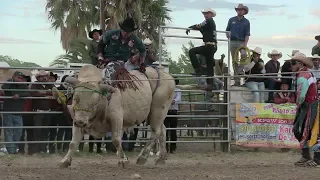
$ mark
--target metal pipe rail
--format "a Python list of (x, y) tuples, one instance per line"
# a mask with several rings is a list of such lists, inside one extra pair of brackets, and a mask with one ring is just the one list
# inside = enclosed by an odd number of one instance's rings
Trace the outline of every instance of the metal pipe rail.
[[(164, 34), (161, 36), (165, 37), (169, 37), (180, 38), (184, 38), (191, 39), (189, 38), (193, 39), (197, 39), (202, 40), (203, 38), (202, 37), (192, 36), (182, 36), (172, 35)], [(217, 41), (224, 41), (228, 42), (228, 40), (224, 39), (217, 39)]]
[[(192, 30), (194, 29), (181, 27), (169, 26), (160, 26), (161, 28), (166, 29), (170, 29), (185, 30)], [(217, 33), (230, 33), (230, 31), (224, 31), (216, 30)], [(198, 30), (193, 30), (196, 31)]]
[[(62, 112), (60, 111), (1, 111), (0, 114), (62, 114)], [(168, 115), (165, 117), (169, 117), (186, 118), (190, 118), (203, 117), (207, 118), (228, 117), (225, 115)]]
[[(40, 129), (45, 128), (49, 129), (62, 128), (69, 129), (73, 127), (74, 126), (18, 126), (14, 126), (12, 127), (0, 127), (0, 129)], [(228, 128), (214, 127), (179, 127), (175, 128), (166, 128), (166, 130), (228, 130)], [(131, 127), (134, 128), (143, 130), (147, 130), (147, 129), (151, 130), (151, 128), (147, 126), (137, 126), (135, 127)]]
[[(64, 140), (60, 141), (25, 141), (7, 142), (0, 142), (0, 144), (23, 144), (27, 143), (29, 144), (50, 143), (69, 143), (72, 141), (67, 141)], [(200, 141), (194, 140), (192, 141), (166, 141), (166, 143), (219, 143), (223, 142), (228, 143), (226, 142), (230, 143), (230, 141), (226, 140), (218, 140), (204, 141), (198, 140)], [(112, 142), (112, 140), (83, 140), (79, 142), (83, 142), (85, 143), (90, 142), (103, 142), (101, 143), (108, 142)], [(124, 142), (131, 143), (129, 142), (142, 143), (146, 143), (150, 141), (144, 140), (145, 141), (141, 140), (137, 141), (133, 140), (123, 140), (120, 142)]]

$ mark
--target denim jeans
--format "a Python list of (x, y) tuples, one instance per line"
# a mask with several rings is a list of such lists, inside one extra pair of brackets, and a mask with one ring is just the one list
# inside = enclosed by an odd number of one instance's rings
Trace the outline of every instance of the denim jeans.
[(251, 89), (253, 94), (253, 103), (264, 103), (264, 93), (263, 91), (265, 90), (265, 86), (264, 82), (259, 82), (249, 81), (251, 82), (246, 82), (246, 84), (245, 84), (247, 88)]
[(140, 66), (133, 64), (129, 61), (128, 60), (125, 64), (125, 67), (127, 71), (136, 70), (137, 70), (141, 67)]
[[(3, 114), (3, 126), (6, 127), (22, 127), (23, 125), (23, 120), (21, 115), (5, 114)], [(9, 129), (5, 128), (4, 131), (5, 142), (13, 142), (20, 141), (20, 139), (22, 135), (22, 128), (15, 128)], [(9, 154), (13, 154), (16, 153), (17, 147), (17, 145), (13, 143), (8, 143), (10, 144), (6, 144), (6, 148)]]

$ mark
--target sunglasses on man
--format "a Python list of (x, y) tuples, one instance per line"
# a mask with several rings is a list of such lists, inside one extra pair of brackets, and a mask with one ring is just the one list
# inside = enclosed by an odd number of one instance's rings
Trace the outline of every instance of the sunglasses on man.
[(296, 60), (291, 60), (290, 63), (291, 65), (295, 65), (301, 62), (298, 61)]

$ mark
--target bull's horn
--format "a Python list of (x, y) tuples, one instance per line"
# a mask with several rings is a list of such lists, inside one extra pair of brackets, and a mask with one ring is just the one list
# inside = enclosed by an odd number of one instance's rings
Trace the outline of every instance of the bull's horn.
[(113, 93), (117, 90), (115, 88), (109, 85), (105, 84), (100, 84), (100, 86), (101, 90), (106, 91), (112, 93)]
[(67, 77), (65, 80), (65, 82), (70, 84), (74, 86), (78, 84), (79, 82), (80, 81), (75, 78), (71, 77)]

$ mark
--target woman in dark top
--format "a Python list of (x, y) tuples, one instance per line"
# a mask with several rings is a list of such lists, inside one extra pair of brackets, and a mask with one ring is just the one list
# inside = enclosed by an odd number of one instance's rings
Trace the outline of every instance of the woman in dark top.
[[(251, 63), (245, 66), (244, 67), (245, 73), (249, 76), (246, 80), (246, 84), (245, 82), (246, 87), (252, 90), (253, 94), (253, 103), (264, 103), (264, 89), (265, 91), (264, 79), (262, 75), (263, 74), (265, 73), (264, 66), (264, 61), (260, 58), (262, 50), (261, 48), (257, 47), (253, 50), (252, 49), (253, 54), (252, 55)], [(261, 78), (257, 77), (250, 77), (251, 74), (252, 75), (258, 76), (261, 75)]]

